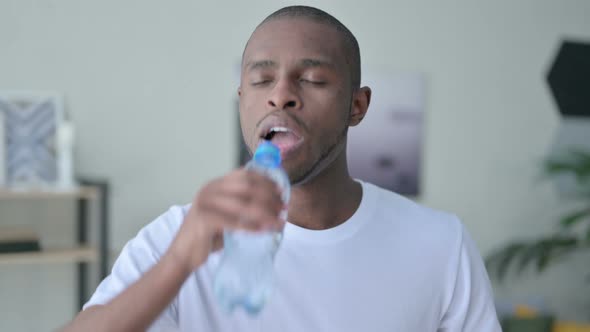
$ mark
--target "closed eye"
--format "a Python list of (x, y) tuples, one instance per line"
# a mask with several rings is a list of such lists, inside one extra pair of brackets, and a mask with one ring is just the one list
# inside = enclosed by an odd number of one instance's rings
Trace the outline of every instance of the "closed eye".
[(307, 83), (320, 86), (327, 84), (325, 83), (327, 82), (315, 80), (301, 79), (300, 78), (300, 82), (305, 83)]
[(251, 85), (254, 86), (261, 86), (266, 85), (272, 82), (270, 81), (272, 80), (266, 79), (262, 80), (260, 80), (251, 82)]

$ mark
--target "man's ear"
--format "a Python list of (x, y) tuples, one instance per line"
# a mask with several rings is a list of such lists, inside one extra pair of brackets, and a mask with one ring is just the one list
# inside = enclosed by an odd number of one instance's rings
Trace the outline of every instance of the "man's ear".
[(352, 110), (350, 116), (349, 122), (349, 126), (355, 126), (359, 124), (363, 119), (367, 113), (371, 98), (371, 89), (365, 86), (353, 92), (352, 106)]

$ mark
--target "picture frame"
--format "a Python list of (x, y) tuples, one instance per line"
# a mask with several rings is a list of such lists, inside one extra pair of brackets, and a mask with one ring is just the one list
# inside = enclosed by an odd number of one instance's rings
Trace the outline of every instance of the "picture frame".
[(348, 135), (347, 154), (349, 170), (352, 177), (375, 184), (381, 187), (409, 197), (418, 197), (421, 192), (421, 179), (423, 140), (423, 131), (425, 96), (425, 80), (422, 74), (413, 72), (407, 72), (389, 73), (385, 71), (369, 70), (363, 73), (362, 86), (369, 86), (372, 91), (371, 101), (368, 112), (361, 123), (349, 129)]
[(4, 134), (0, 141), (4, 149), (4, 171), (5, 185), (9, 187), (38, 187), (53, 186), (57, 183), (59, 174), (58, 165), (59, 152), (56, 143), (58, 129), (64, 120), (64, 104), (62, 95), (55, 92), (25, 91), (0, 91), (0, 111), (4, 120), (3, 130)]

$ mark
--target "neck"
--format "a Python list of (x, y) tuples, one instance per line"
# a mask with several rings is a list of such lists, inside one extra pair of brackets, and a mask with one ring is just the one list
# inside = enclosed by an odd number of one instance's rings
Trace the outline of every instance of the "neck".
[(291, 196), (288, 209), (289, 221), (291, 223), (304, 228), (316, 230), (321, 230), (334, 227), (348, 220), (355, 212), (360, 204), (362, 193), (361, 185), (353, 180), (349, 175), (346, 158), (346, 153), (344, 152), (333, 162), (312, 179), (302, 184), (294, 186), (291, 191)]

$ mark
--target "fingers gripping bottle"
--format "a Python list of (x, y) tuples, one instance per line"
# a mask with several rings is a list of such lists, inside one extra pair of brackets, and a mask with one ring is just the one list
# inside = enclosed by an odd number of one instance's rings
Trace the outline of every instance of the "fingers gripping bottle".
[[(269, 297), (273, 286), (273, 261), (282, 237), (282, 232), (270, 231), (259, 232), (237, 231), (225, 231), (223, 255), (214, 280), (214, 291), (219, 303), (227, 312), (231, 312), (237, 307), (241, 307), (250, 315), (258, 314)], [(287, 205), (290, 195), (290, 183), (287, 175), (281, 167), (280, 150), (270, 142), (265, 141), (260, 144), (255, 152), (252, 160), (246, 164), (246, 168), (253, 170), (267, 176), (278, 184), (282, 191), (282, 200)], [(283, 220), (287, 218), (287, 210), (280, 213)]]

